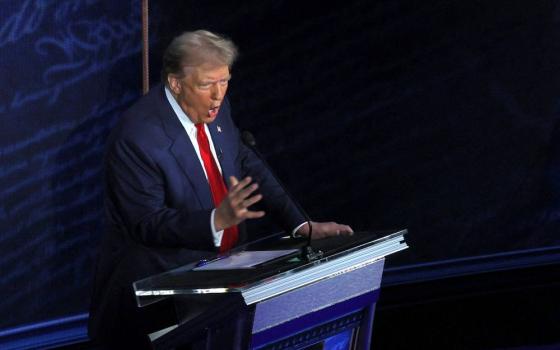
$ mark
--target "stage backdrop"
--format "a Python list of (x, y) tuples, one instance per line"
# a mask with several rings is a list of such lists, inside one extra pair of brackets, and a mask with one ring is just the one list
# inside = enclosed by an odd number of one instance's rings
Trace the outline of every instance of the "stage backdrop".
[[(356, 230), (408, 228), (411, 248), (398, 263), (404, 264), (559, 245), (557, 232), (560, 210), (560, 129), (557, 124), (560, 116), (560, 8), (555, 0), (437, 1), (422, 2), (349, 0), (328, 5), (324, 2), (254, 1), (151, 1), (152, 82), (156, 84), (163, 47), (180, 31), (205, 28), (228, 35), (239, 45), (241, 56), (234, 68), (229, 93), (237, 123), (255, 134), (260, 148), (287, 186), (316, 220), (335, 220), (352, 225)], [(140, 1), (76, 0), (0, 0), (0, 112), (2, 124), (0, 131), (0, 330), (87, 313), (94, 260), (102, 232), (102, 155), (106, 136), (121, 112), (140, 96)]]
[(31, 0), (19, 1), (4, 0), (0, 2), (0, 85), (0, 109), (2, 126), (0, 130), (0, 272), (0, 329), (87, 312), (94, 257), (102, 230), (102, 206), (101, 161), (106, 137), (118, 114), (140, 95), (140, 73), (141, 27), (139, 1), (64, 0), (60, 1)]

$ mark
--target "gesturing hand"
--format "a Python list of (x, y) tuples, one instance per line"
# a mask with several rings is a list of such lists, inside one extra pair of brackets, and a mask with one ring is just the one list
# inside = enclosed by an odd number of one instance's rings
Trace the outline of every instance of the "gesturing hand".
[(216, 210), (214, 217), (214, 222), (216, 230), (220, 231), (232, 226), (237, 225), (247, 219), (253, 219), (263, 217), (266, 213), (263, 211), (250, 211), (248, 208), (262, 199), (262, 194), (251, 195), (258, 189), (258, 184), (254, 183), (251, 184), (252, 180), (251, 177), (247, 177), (240, 181), (232, 175), (229, 179), (231, 185), (228, 193)]

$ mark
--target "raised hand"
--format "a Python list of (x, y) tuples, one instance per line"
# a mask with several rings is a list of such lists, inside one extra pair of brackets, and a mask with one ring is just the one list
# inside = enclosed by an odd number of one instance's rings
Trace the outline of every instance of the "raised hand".
[(258, 189), (258, 184), (252, 183), (252, 177), (246, 177), (240, 181), (232, 175), (229, 179), (231, 185), (228, 193), (216, 210), (214, 217), (214, 222), (216, 230), (220, 231), (231, 226), (237, 225), (247, 219), (261, 218), (265, 215), (265, 211), (250, 211), (248, 208), (262, 199), (262, 194), (251, 195)]

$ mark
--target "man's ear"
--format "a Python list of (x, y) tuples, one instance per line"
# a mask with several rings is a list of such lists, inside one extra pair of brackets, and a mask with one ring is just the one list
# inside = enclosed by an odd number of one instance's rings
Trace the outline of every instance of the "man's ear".
[(178, 77), (172, 74), (169, 74), (167, 77), (169, 87), (172, 92), (177, 95), (180, 94), (182, 87), (180, 83), (180, 79), (176, 78)]

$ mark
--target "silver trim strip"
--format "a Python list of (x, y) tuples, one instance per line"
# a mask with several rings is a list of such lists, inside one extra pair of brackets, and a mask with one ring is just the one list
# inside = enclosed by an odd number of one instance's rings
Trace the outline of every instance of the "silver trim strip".
[(288, 274), (283, 278), (257, 284), (241, 292), (246, 304), (250, 305), (275, 296), (318, 281), (334, 277), (340, 274), (357, 269), (370, 264), (388, 255), (409, 248), (403, 238), (402, 234), (383, 242), (367, 247), (346, 255), (335, 258), (331, 257), (318, 261), (315, 266), (306, 268), (292, 274)]

